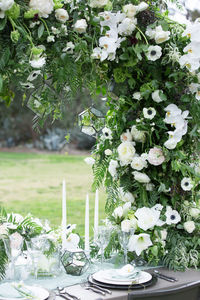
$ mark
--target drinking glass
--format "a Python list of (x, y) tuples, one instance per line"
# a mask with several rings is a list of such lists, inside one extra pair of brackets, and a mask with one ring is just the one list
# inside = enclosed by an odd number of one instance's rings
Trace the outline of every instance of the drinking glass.
[(96, 244), (100, 247), (101, 255), (101, 264), (103, 263), (104, 259), (104, 251), (109, 242), (110, 238), (110, 236), (111, 232), (109, 227), (103, 226), (99, 226), (97, 231), (94, 233), (95, 239)]
[(134, 229), (129, 229), (131, 230), (127, 232), (121, 231), (123, 230), (118, 231), (118, 239), (122, 249), (123, 249), (124, 253), (124, 264), (126, 265), (128, 261), (127, 255), (128, 251), (128, 246), (129, 240), (132, 234), (133, 236), (134, 232)]

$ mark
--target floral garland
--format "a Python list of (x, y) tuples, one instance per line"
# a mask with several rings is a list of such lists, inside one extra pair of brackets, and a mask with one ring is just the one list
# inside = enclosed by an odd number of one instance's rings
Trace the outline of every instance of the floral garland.
[(129, 243), (130, 254), (142, 255), (147, 262), (157, 263), (161, 260), (168, 266), (175, 269), (182, 269), (192, 266), (200, 266), (199, 249), (200, 200), (199, 188), (200, 172), (199, 168), (200, 112), (200, 78), (199, 71), (200, 63), (199, 46), (200, 40), (199, 36), (200, 24), (198, 19), (194, 24), (186, 26), (176, 23), (168, 18), (167, 13), (161, 14), (158, 9), (160, 1), (150, 1), (142, 2), (135, 0), (110, 1), (106, 0), (75, 1), (69, 0), (32, 0), (28, 1), (0, 0), (0, 7), (0, 45), (1, 49), (0, 68), (0, 96), (8, 104), (14, 96), (13, 91), (16, 83), (25, 94), (23, 98), (29, 97), (28, 106), (43, 118), (49, 114), (53, 114), (54, 119), (59, 118), (66, 99), (72, 97), (75, 92), (84, 86), (89, 88), (94, 98), (96, 94), (106, 96), (109, 109), (106, 116), (106, 125), (97, 139), (97, 146), (93, 153), (95, 161), (93, 166), (95, 189), (103, 182), (107, 188), (108, 198), (106, 208), (111, 222), (126, 231), (132, 227), (136, 231)]

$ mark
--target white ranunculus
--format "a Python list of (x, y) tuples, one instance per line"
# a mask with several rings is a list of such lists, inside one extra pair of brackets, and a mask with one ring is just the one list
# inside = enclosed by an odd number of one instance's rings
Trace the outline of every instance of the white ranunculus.
[(104, 151), (105, 155), (109, 156), (112, 155), (112, 150), (108, 149), (107, 149)]
[(0, 0), (0, 10), (4, 11), (3, 12), (8, 10), (13, 6), (14, 2), (14, 0)]
[(130, 220), (126, 219), (122, 221), (121, 224), (121, 230), (124, 232), (129, 232), (132, 227), (132, 224)]
[(160, 103), (161, 102), (165, 100), (159, 96), (161, 95), (164, 95), (162, 90), (157, 90), (152, 93), (152, 98), (156, 103)]
[(136, 171), (132, 172), (133, 176), (134, 174), (134, 179), (139, 182), (142, 183), (148, 183), (150, 182), (150, 178), (144, 173)]
[(126, 15), (128, 18), (132, 18), (136, 15), (137, 11), (137, 6), (134, 5), (130, 3), (131, 4), (124, 5), (122, 9), (122, 10)]
[(122, 133), (120, 137), (121, 141), (124, 142), (128, 141), (131, 142), (132, 141), (132, 137), (131, 133), (127, 128), (126, 132)]
[(140, 92), (135, 92), (132, 97), (134, 98), (132, 99), (135, 99), (139, 101), (142, 99), (142, 96)]
[(79, 21), (78, 19), (74, 25), (74, 30), (79, 33), (81, 34), (86, 32), (87, 26), (88, 26), (86, 20), (84, 19), (80, 19)]
[(86, 164), (91, 165), (91, 166), (94, 165), (95, 161), (95, 159), (91, 157), (86, 157), (84, 160)]
[(143, 108), (143, 112), (144, 118), (149, 119), (150, 119), (150, 120), (154, 118), (156, 114), (156, 110), (154, 108), (150, 107), (148, 108)]
[(195, 225), (194, 221), (188, 221), (183, 224), (184, 228), (188, 233), (192, 233), (195, 229)]
[(134, 203), (135, 201), (135, 199), (133, 195), (131, 194), (133, 193), (128, 192), (124, 192), (123, 187), (119, 187), (118, 189), (120, 201), (121, 200), (124, 202), (129, 202)]
[(198, 218), (200, 215), (200, 209), (196, 208), (190, 208), (189, 212), (190, 216), (194, 218)]
[(89, 5), (90, 7), (95, 8), (100, 8), (106, 6), (108, 4), (109, 0), (90, 0)]
[(123, 214), (123, 209), (120, 205), (119, 207), (115, 208), (112, 214), (113, 217), (117, 219), (118, 218), (122, 218)]
[(120, 162), (122, 166), (127, 165), (131, 162), (135, 154), (135, 149), (132, 142), (130, 142), (126, 141), (128, 142), (123, 142), (119, 145), (117, 149), (120, 161)]
[(111, 160), (109, 164), (108, 170), (112, 177), (115, 178), (117, 177), (117, 169), (119, 166), (117, 161), (115, 160)]
[(31, 67), (38, 69), (42, 68), (46, 63), (46, 58), (44, 57), (38, 57), (40, 58), (36, 58), (32, 60), (30, 60), (30, 63)]
[(53, 0), (30, 0), (29, 5), (29, 7), (35, 10), (39, 10), (38, 11), (39, 16), (44, 18), (48, 18), (49, 14), (51, 14), (53, 10), (54, 6), (54, 4)]
[(140, 142), (144, 143), (146, 139), (145, 132), (143, 131), (138, 130), (136, 126), (134, 124), (131, 129), (131, 133), (133, 138), (136, 142)]
[(162, 26), (157, 26), (155, 29), (155, 42), (158, 44), (160, 44), (168, 40), (169, 40), (170, 36), (170, 31), (164, 31), (162, 28)]
[(165, 156), (164, 158), (163, 152), (160, 148), (154, 147), (155, 148), (151, 148), (148, 154), (148, 162), (152, 165), (156, 166), (161, 165), (165, 160)]
[(118, 31), (120, 35), (126, 36), (130, 36), (132, 34), (136, 27), (136, 19), (125, 18), (119, 25), (118, 27)]
[(145, 161), (142, 157), (138, 156), (136, 156), (132, 159), (131, 166), (132, 168), (139, 171), (142, 170), (142, 169), (147, 167), (147, 164), (146, 159)]
[(56, 19), (62, 23), (64, 23), (69, 19), (69, 15), (67, 11), (65, 9), (61, 8), (57, 9), (56, 8), (55, 15)]
[(191, 178), (187, 177), (184, 177), (181, 181), (181, 186), (184, 191), (189, 191), (193, 188), (193, 184)]
[(128, 245), (128, 250), (131, 251), (135, 251), (138, 256), (142, 253), (142, 251), (147, 249), (151, 246), (153, 245), (149, 234), (142, 233), (138, 235), (134, 235), (130, 237)]
[(160, 216), (160, 211), (158, 210), (152, 209), (147, 207), (143, 207), (138, 209), (137, 210), (135, 214), (136, 219), (137, 217), (138, 223), (138, 227), (146, 231), (146, 230), (151, 229), (158, 223)]
[(156, 61), (158, 59), (162, 56), (162, 48), (159, 46), (149, 46), (148, 50), (147, 51), (146, 55), (148, 59), (148, 60), (152, 61)]
[(176, 224), (180, 222), (181, 220), (181, 218), (179, 214), (176, 210), (174, 210), (169, 206), (167, 206), (166, 213), (165, 212), (166, 219), (166, 223), (167, 225)]
[(71, 233), (68, 237), (65, 244), (64, 243), (64, 248), (68, 250), (73, 250), (74, 248), (74, 250), (78, 248), (78, 243), (79, 245), (80, 238), (77, 234)]

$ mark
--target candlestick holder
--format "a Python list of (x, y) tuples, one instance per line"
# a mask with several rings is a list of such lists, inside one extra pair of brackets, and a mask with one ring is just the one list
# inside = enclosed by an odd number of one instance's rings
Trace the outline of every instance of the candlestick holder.
[(63, 252), (61, 256), (61, 262), (67, 274), (78, 276), (82, 275), (88, 268), (90, 263), (88, 258), (86, 254), (83, 250), (75, 249), (77, 250), (63, 250)]

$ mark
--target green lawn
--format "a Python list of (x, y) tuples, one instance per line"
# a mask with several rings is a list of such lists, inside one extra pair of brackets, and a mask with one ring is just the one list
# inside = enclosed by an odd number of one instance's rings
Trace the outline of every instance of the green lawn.
[[(84, 231), (84, 214), (86, 193), (89, 192), (90, 200), (90, 228), (91, 234), (93, 229), (94, 209), (94, 204), (95, 194), (91, 192), (92, 176), (91, 167), (84, 162), (84, 156), (73, 156), (54, 154), (11, 153), (6, 153), (0, 152), (0, 205), (4, 207), (8, 212), (16, 212), (25, 215), (29, 212), (36, 217), (49, 220), (52, 226), (60, 225), (61, 221), (62, 184), (63, 179), (66, 179), (67, 197), (67, 217), (68, 223), (76, 223), (81, 235)], [(105, 217), (104, 213), (105, 195), (104, 191), (100, 191), (100, 219)]]

